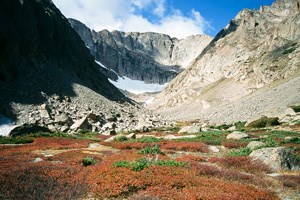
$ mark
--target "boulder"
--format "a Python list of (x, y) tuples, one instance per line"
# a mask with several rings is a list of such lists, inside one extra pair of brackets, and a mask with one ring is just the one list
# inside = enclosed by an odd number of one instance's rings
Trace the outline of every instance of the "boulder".
[(90, 128), (90, 124), (89, 124), (87, 116), (86, 116), (81, 119), (74, 122), (74, 124), (69, 128), (72, 130), (77, 131), (79, 129), (88, 129)]
[(187, 133), (192, 134), (201, 132), (201, 127), (197, 125), (192, 125), (194, 126), (186, 126), (181, 128), (179, 132), (180, 133)]
[(288, 149), (284, 147), (278, 147), (274, 148), (264, 148), (256, 150), (253, 151), (249, 156), (254, 160), (259, 160), (261, 161), (275, 171), (285, 170), (289, 170), (296, 171), (300, 170), (300, 164), (296, 159), (294, 154), (293, 156), (292, 150)]
[(258, 141), (250, 141), (252, 142), (248, 143), (247, 148), (251, 148), (249, 149), (253, 150), (258, 147), (261, 147), (265, 145), (265, 143)]
[(56, 123), (64, 125), (65, 124), (72, 124), (72, 119), (70, 117), (63, 113), (63, 114), (56, 116), (55, 115), (54, 122)]
[(51, 118), (50, 111), (50, 109), (48, 105), (46, 104), (42, 104), (40, 107), (39, 111), (41, 118)]
[(116, 132), (113, 128), (112, 130), (108, 130), (104, 132), (100, 133), (103, 135), (109, 136), (112, 135), (116, 135)]
[(217, 153), (221, 151), (217, 148), (219, 147), (213, 146), (209, 146), (209, 150), (214, 153)]
[(232, 139), (237, 140), (242, 139), (249, 138), (249, 135), (245, 133), (237, 131), (233, 131), (235, 132), (228, 134), (230, 135), (227, 135), (226, 139)]
[(11, 136), (19, 136), (33, 133), (42, 132), (51, 132), (48, 128), (41, 126), (40, 126), (36, 124), (31, 124), (25, 123), (25, 124), (17, 126), (12, 129), (9, 134)]
[(127, 135), (126, 134), (126, 138), (131, 139), (136, 139), (136, 134), (135, 133), (131, 133)]

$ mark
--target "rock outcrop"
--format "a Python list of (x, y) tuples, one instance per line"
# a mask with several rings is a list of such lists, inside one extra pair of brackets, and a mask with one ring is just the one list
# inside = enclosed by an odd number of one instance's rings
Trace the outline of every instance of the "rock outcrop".
[(198, 56), (211, 40), (210, 36), (202, 35), (191, 36), (181, 40), (176, 39), (164, 34), (154, 33), (149, 32), (147, 33), (111, 31), (105, 30), (97, 32), (91, 30), (82, 23), (73, 19), (69, 19), (69, 22), (79, 35), (89, 49), (92, 55), (100, 62), (109, 69), (107, 75), (110, 79), (115, 80), (116, 76), (112, 74), (112, 70), (120, 76), (125, 76), (135, 80), (141, 80), (147, 83), (157, 83), (162, 84), (170, 81), (190, 63), (194, 59)]
[(299, 0), (278, 0), (269, 7), (265, 6), (260, 8), (260, 10), (250, 10), (246, 9), (242, 11), (221, 31), (217, 35), (212, 41), (184, 72), (177, 76), (157, 98), (157, 99), (150, 107), (159, 112), (171, 116), (177, 119), (192, 119), (203, 118), (216, 123), (231, 122), (242, 120), (246, 121), (254, 116), (259, 116), (266, 113), (277, 113), (289, 106), (299, 103), (300, 95), (300, 19)]

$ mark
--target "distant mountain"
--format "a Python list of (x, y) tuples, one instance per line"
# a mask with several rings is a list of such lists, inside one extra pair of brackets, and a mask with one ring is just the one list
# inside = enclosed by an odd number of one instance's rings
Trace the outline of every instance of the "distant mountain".
[(99, 67), (81, 39), (70, 25), (67, 20), (54, 5), (51, 0), (2, 0), (0, 3), (0, 92), (0, 113), (13, 117), (16, 113), (10, 105), (19, 103), (25, 105), (33, 104), (37, 105), (45, 101), (45, 95), (74, 96), (78, 95), (73, 91), (73, 84), (79, 84), (89, 88), (98, 93), (111, 100), (120, 101), (125, 99), (124, 95), (108, 81), (107, 77), (100, 72)]
[(217, 122), (232, 122), (240, 120), (247, 120), (252, 117), (263, 115), (280, 114), (287, 107), (300, 102), (300, 4), (300, 0), (277, 0), (271, 7), (263, 6), (258, 10), (250, 10), (246, 9), (240, 12), (211, 42), (186, 70), (176, 77), (158, 97), (151, 107), (153, 109), (177, 119), (189, 119), (202, 118)]
[[(191, 36), (183, 40), (176, 39), (164, 34), (154, 33), (149, 32), (145, 33), (112, 31), (112, 32), (105, 30), (97, 32), (91, 30), (82, 23), (73, 19), (68, 19), (72, 26), (77, 32), (85, 43), (96, 60), (100, 62), (108, 68), (116, 72), (119, 76), (123, 76), (135, 80), (140, 80), (149, 83), (154, 83), (163, 84), (172, 80), (180, 72), (194, 59), (197, 57), (211, 40), (209, 36), (203, 35)], [(115, 80), (118, 78), (109, 71), (107, 75), (110, 79)]]

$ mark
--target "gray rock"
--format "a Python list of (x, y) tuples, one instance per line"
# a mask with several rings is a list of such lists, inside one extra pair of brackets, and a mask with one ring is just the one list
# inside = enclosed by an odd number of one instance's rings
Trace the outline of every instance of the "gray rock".
[(258, 141), (252, 141), (248, 143), (247, 148), (250, 148), (252, 150), (258, 147), (261, 147), (265, 145), (265, 143)]
[(39, 158), (36, 158), (31, 162), (36, 163), (43, 161), (43, 159), (38, 157)]
[(296, 160), (294, 155), (293, 155), (291, 150), (284, 147), (277, 147), (275, 148), (266, 148), (255, 150), (249, 155), (253, 160), (259, 160), (261, 161), (275, 171), (286, 170), (298, 171), (300, 168), (300, 163)]
[(236, 139), (234, 140), (249, 138), (249, 135), (245, 133), (237, 131), (233, 131), (235, 132), (228, 134), (230, 135), (227, 135), (226, 139)]
[(112, 135), (116, 135), (116, 131), (114, 129), (112, 130), (108, 130), (104, 132), (100, 133), (103, 135), (109, 136)]
[(11, 136), (19, 136), (33, 133), (42, 132), (51, 132), (48, 128), (35, 124), (31, 124), (25, 123), (25, 124), (17, 126), (12, 129), (9, 134)]
[(131, 139), (136, 139), (136, 134), (135, 133), (131, 133), (127, 135), (126, 134), (126, 138)]
[(62, 124), (62, 125), (66, 124), (70, 124), (72, 123), (72, 119), (67, 115), (63, 113), (64, 114), (58, 115), (60, 116), (55, 116), (54, 121), (56, 123)]
[(201, 127), (196, 125), (192, 125), (194, 126), (186, 126), (181, 128), (179, 132), (180, 133), (187, 133), (192, 134), (201, 132)]
[(50, 124), (49, 123), (48, 128), (51, 132), (56, 132), (57, 130), (57, 129), (54, 125)]
[(217, 148), (219, 147), (213, 146), (209, 146), (209, 150), (214, 153), (217, 153), (221, 151)]
[(40, 116), (43, 118), (51, 118), (50, 111), (50, 109), (48, 105), (46, 104), (42, 104), (40, 107), (39, 113), (40, 111)]
[(90, 124), (88, 122), (87, 116), (86, 116), (81, 119), (74, 122), (74, 124), (69, 128), (72, 130), (77, 131), (79, 129), (88, 129), (90, 128)]

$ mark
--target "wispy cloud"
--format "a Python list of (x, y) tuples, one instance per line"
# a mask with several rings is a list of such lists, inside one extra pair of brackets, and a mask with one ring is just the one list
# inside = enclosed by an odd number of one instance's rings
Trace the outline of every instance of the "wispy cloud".
[[(188, 13), (183, 14), (181, 10), (177, 10), (166, 4), (166, 0), (89, 0), (52, 0), (65, 16), (77, 19), (81, 21), (94, 30), (99, 31), (104, 29), (113, 30), (129, 31), (148, 32), (156, 32), (168, 34), (173, 37), (182, 38), (190, 35), (203, 34), (204, 32), (209, 26), (205, 19), (201, 15), (198, 11), (192, 10)], [(154, 17), (158, 20), (153, 21), (150, 17)], [(144, 15), (144, 13), (149, 13), (153, 16)]]

